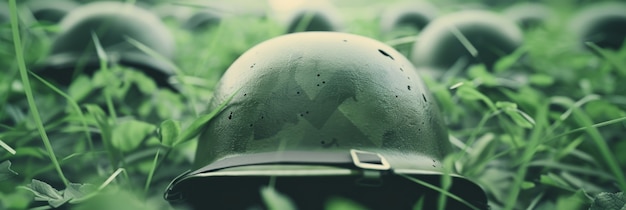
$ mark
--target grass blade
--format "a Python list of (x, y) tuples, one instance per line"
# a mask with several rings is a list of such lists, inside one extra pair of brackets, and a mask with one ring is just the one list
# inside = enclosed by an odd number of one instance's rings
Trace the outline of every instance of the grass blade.
[(217, 107), (208, 114), (200, 116), (198, 119), (194, 120), (190, 126), (180, 135), (177, 141), (172, 144), (172, 148), (173, 147), (188, 140), (192, 139), (199, 134), (202, 130), (204, 125), (210, 121), (214, 117), (222, 111), (240, 90), (239, 89)]
[(98, 191), (102, 190), (103, 189), (111, 183), (120, 173), (125, 171), (125, 169), (123, 168), (119, 168), (110, 176), (98, 187)]
[(88, 144), (89, 149), (92, 151), (94, 150), (93, 141), (91, 137), (90, 131), (88, 126), (87, 121), (82, 111), (76, 101), (75, 101), (67, 94), (37, 75), (31, 72), (30, 72), (32, 76), (39, 80), (41, 82), (52, 90), (54, 91), (66, 99), (68, 103), (69, 103), (79, 116), (81, 120), (82, 127), (84, 131), (87, 138)]
[(13, 155), (17, 154), (16, 153), (16, 151), (4, 142), (5, 141), (0, 140), (0, 147), (4, 148), (6, 150)]
[(26, 68), (21, 41), (20, 31), (19, 27), (16, 0), (9, 0), (11, 28), (13, 39), (16, 59), (18, 64), (18, 68), (26, 95), (29, 107), (33, 115), (34, 120), (45, 147), (48, 153), (48, 155), (60, 178), (66, 187), (69, 187), (69, 182), (65, 176), (59, 164), (44, 127), (35, 101), (33, 95), (28, 76), (28, 72)]
[[(108, 68), (107, 64), (108, 62), (106, 54), (97, 36), (93, 31), (92, 33), (92, 37), (97, 53), (100, 63), (100, 70), (106, 72), (107, 77), (110, 77), (108, 78), (112, 80), (115, 78), (111, 78), (111, 74), (112, 73), (108, 72)], [(113, 121), (116, 122), (117, 120), (117, 116), (115, 108), (112, 101), (111, 94), (111, 85), (106, 85), (109, 86), (104, 89), (104, 93), (107, 107)]]
[(516, 202), (521, 191), (523, 187), (524, 179), (528, 170), (528, 166), (532, 160), (533, 156), (537, 151), (540, 144), (544, 136), (544, 131), (543, 129), (547, 123), (544, 119), (547, 119), (548, 107), (549, 105), (545, 104), (538, 107), (537, 116), (536, 114), (537, 123), (535, 127), (532, 131), (530, 138), (524, 150), (520, 159), (520, 165), (518, 169), (517, 173), (514, 178), (514, 182), (511, 188), (511, 190), (504, 209), (509, 210), (514, 209)]
[(144, 188), (144, 193), (148, 193), (147, 192), (149, 189), (150, 184), (152, 180), (152, 179), (157, 167), (160, 150), (161, 149), (157, 150), (157, 151), (153, 160), (153, 164), (151, 169), (148, 175)]
[(471, 204), (454, 194), (450, 192), (431, 184), (415, 178), (405, 174), (398, 174), (398, 175), (403, 177), (418, 184), (419, 184), (434, 190), (451, 198), (460, 202), (474, 210), (478, 210), (480, 209)]
[(574, 109), (573, 114), (574, 118), (583, 126), (591, 138), (591, 139), (596, 146), (609, 169), (613, 174), (622, 191), (626, 190), (626, 177), (615, 157), (611, 151), (605, 140), (602, 135), (597, 128), (593, 126), (593, 121), (589, 116), (578, 109)]

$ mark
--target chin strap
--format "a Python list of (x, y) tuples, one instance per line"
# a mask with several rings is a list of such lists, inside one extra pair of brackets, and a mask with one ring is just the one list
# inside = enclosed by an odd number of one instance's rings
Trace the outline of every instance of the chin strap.
[(382, 172), (392, 170), (389, 162), (381, 155), (377, 153), (351, 149), (349, 153), (337, 152), (294, 151), (269, 152), (263, 153), (249, 154), (224, 158), (194, 171), (188, 171), (178, 176), (170, 183), (164, 196), (166, 200), (174, 201), (182, 199), (182, 194), (175, 189), (176, 185), (185, 180), (191, 178), (196, 177), (201, 174), (208, 173), (224, 169), (242, 166), (263, 165), (277, 164), (280, 165), (318, 165), (333, 166), (356, 169), (363, 169), (364, 177), (358, 181), (366, 185), (375, 185), (380, 184), (371, 180), (378, 180)]

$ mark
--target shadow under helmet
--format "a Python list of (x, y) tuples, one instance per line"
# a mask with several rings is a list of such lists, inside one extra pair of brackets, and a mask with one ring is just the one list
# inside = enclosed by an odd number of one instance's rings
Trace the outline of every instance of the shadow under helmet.
[[(291, 198), (299, 209), (323, 209), (325, 201), (334, 196), (351, 199), (372, 209), (409, 209), (423, 197), (426, 208), (437, 203), (439, 193), (401, 176), (412, 177), (437, 186), (444, 174), (449, 174), (453, 183), (449, 191), (479, 209), (486, 208), (486, 196), (478, 185), (442, 167), (442, 161), (451, 151), (447, 131), (435, 101), (410, 62), (394, 49), (378, 41), (361, 36), (337, 32), (304, 32), (285, 35), (266, 41), (250, 49), (235, 61), (225, 73), (218, 84), (207, 110), (216, 109), (229, 98), (233, 97), (221, 112), (208, 122), (199, 138), (193, 169), (174, 179), (165, 192), (165, 198), (172, 203), (183, 202), (197, 209), (214, 208), (240, 209), (249, 208), (264, 208), (258, 189), (272, 182), (275, 189)], [(469, 207), (450, 198), (446, 207), (453, 209), (464, 209)]]
[[(136, 68), (155, 80), (157, 85), (171, 87), (167, 80), (173, 73), (173, 67), (164, 61), (147, 54), (129, 42), (128, 38), (136, 40), (167, 59), (172, 59), (174, 51), (174, 38), (158, 17), (146, 10), (136, 6), (119, 2), (94, 2), (76, 8), (65, 16), (60, 23), (60, 33), (54, 40), (48, 58), (38, 67), (40, 75), (50, 78), (63, 85), (68, 85), (77, 74), (84, 73), (91, 74), (99, 67), (100, 63), (91, 34), (95, 34), (107, 55), (109, 62)], [(83, 64), (83, 68), (77, 68)]]

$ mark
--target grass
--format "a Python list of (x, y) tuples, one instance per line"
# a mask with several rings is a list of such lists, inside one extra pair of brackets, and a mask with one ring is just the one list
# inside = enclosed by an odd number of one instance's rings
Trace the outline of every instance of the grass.
[[(57, 86), (30, 71), (49, 47), (53, 38), (41, 34), (47, 28), (17, 20), (20, 1), (10, 0), (11, 22), (0, 26), (0, 64), (7, 67), (0, 75), (0, 202), (0, 209), (47, 209), (58, 206), (75, 209), (112, 208), (143, 209), (176, 209), (161, 198), (163, 190), (173, 178), (191, 167), (197, 136), (204, 124), (228, 105), (229, 98), (216, 111), (205, 108), (221, 75), (238, 56), (254, 45), (283, 33), (285, 28), (276, 21), (232, 13), (217, 26), (211, 29), (192, 32), (181, 28), (180, 23), (173, 20), (165, 21), (177, 40), (176, 56), (170, 61), (136, 40), (129, 38), (128, 42), (159, 60), (166, 61), (175, 68), (180, 92), (157, 87), (150, 78), (129, 67), (106, 65), (107, 57), (101, 52), (101, 71), (91, 77), (81, 76), (68, 87)], [(491, 209), (594, 209), (599, 194), (622, 192), (626, 189), (626, 143), (622, 138), (626, 125), (626, 104), (623, 97), (626, 91), (620, 84), (626, 74), (626, 47), (616, 51), (603, 49), (590, 43), (585, 43), (592, 51), (575, 50), (577, 45), (562, 23), (577, 9), (572, 2), (561, 1), (552, 5), (559, 15), (545, 27), (525, 31), (525, 42), (522, 48), (496, 64), (496, 72), (485, 71), (484, 66), (474, 66), (469, 74), (454, 74), (442, 81), (424, 78), (436, 97), (448, 124), (455, 151), (445, 164), (485, 188)], [(347, 32), (369, 36), (398, 47), (405, 47), (415, 41), (415, 36), (393, 37), (379, 34), (377, 22), (371, 15), (379, 5), (346, 1), (341, 3), (353, 24), (347, 24)], [(269, 188), (259, 190), (269, 208), (294, 208), (288, 196)], [(327, 209), (361, 209), (365, 207), (344, 198), (335, 198), (327, 203)], [(417, 185), (424, 185), (441, 192), (442, 203), (444, 196), (458, 199), (446, 191), (450, 180), (437, 187), (406, 176)], [(531, 79), (518, 81), (513, 86), (511, 76), (521, 72)], [(177, 6), (196, 8), (202, 3), (187, 1)], [(127, 207), (107, 206), (110, 200), (127, 203)], [(438, 6), (445, 7), (450, 1), (437, 2)]]

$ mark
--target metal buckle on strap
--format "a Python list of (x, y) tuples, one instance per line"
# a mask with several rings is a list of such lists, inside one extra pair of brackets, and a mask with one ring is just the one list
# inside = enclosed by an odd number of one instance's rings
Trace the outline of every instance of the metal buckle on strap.
[(363, 169), (384, 170), (388, 170), (391, 168), (390, 165), (386, 159), (381, 155), (377, 153), (370, 152), (353, 149), (350, 150), (351, 157), (355, 166), (356, 166)]

